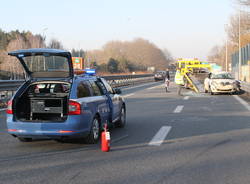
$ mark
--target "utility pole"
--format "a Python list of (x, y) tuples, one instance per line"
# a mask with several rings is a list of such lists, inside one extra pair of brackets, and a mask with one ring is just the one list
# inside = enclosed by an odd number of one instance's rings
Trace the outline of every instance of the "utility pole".
[(226, 73), (228, 70), (228, 39), (226, 37)]
[[(225, 53), (225, 57), (226, 65), (225, 70), (228, 71), (228, 38), (226, 35), (226, 44)], [(225, 29), (227, 33), (227, 31), (228, 25), (226, 24), (225, 23)]]
[(241, 27), (240, 29), (241, 25), (241, 11), (239, 7), (239, 20), (238, 25), (239, 23), (238, 29), (239, 33), (238, 38), (239, 36), (239, 41), (238, 45), (239, 49), (239, 57), (238, 72), (238, 78), (240, 81), (241, 77)]

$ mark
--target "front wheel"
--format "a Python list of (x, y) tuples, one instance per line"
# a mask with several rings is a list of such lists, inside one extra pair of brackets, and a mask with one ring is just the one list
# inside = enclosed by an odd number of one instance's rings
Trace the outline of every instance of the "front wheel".
[(125, 126), (126, 122), (126, 111), (124, 105), (121, 110), (119, 120), (115, 123), (116, 127), (124, 128), (123, 127)]
[(89, 134), (85, 139), (85, 141), (89, 144), (93, 144), (97, 143), (100, 137), (100, 123), (97, 117), (96, 116), (92, 122), (92, 124), (91, 129)]

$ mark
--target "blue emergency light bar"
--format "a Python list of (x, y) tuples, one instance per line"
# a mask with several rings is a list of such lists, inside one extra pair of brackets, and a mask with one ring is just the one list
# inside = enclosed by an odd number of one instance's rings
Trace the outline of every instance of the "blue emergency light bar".
[(90, 75), (95, 75), (96, 74), (96, 70), (94, 69), (85, 69), (84, 72), (85, 70), (85, 74)]

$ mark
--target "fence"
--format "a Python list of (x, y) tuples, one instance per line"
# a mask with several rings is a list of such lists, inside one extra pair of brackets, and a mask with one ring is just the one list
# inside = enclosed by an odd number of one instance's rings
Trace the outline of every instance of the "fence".
[[(239, 80), (246, 82), (250, 82), (250, 44), (249, 44), (244, 47), (241, 48), (241, 61), (239, 61), (239, 52), (235, 52), (231, 57), (232, 62), (231, 65), (232, 71)], [(240, 74), (240, 76), (238, 72), (239, 70), (239, 62), (241, 63)]]

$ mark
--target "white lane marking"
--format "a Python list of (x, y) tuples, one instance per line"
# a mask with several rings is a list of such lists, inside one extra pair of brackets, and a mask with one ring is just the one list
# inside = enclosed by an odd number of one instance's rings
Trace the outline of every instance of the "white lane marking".
[(126, 98), (135, 94), (133, 93), (125, 95), (122, 97)]
[(188, 100), (190, 97), (191, 96), (186, 96), (182, 99), (184, 100)]
[(179, 113), (183, 110), (184, 106), (182, 105), (178, 105), (174, 111), (172, 112), (175, 113)]
[(237, 100), (249, 111), (250, 111), (250, 105), (244, 100), (237, 95), (232, 96)]
[(126, 87), (122, 88), (123, 91), (135, 88), (137, 88), (150, 85), (160, 83), (158, 82), (152, 82), (150, 83), (144, 84), (131, 87)]
[(3, 108), (5, 109), (0, 109), (0, 113), (2, 111), (6, 111), (7, 108)]
[(155, 89), (155, 88), (163, 86), (162, 83), (161, 85), (153, 86), (155, 87), (145, 88), (148, 90)]
[(160, 129), (152, 139), (149, 143), (148, 145), (153, 146), (160, 146), (164, 140), (171, 129), (173, 127), (169, 126), (164, 126), (160, 128)]

